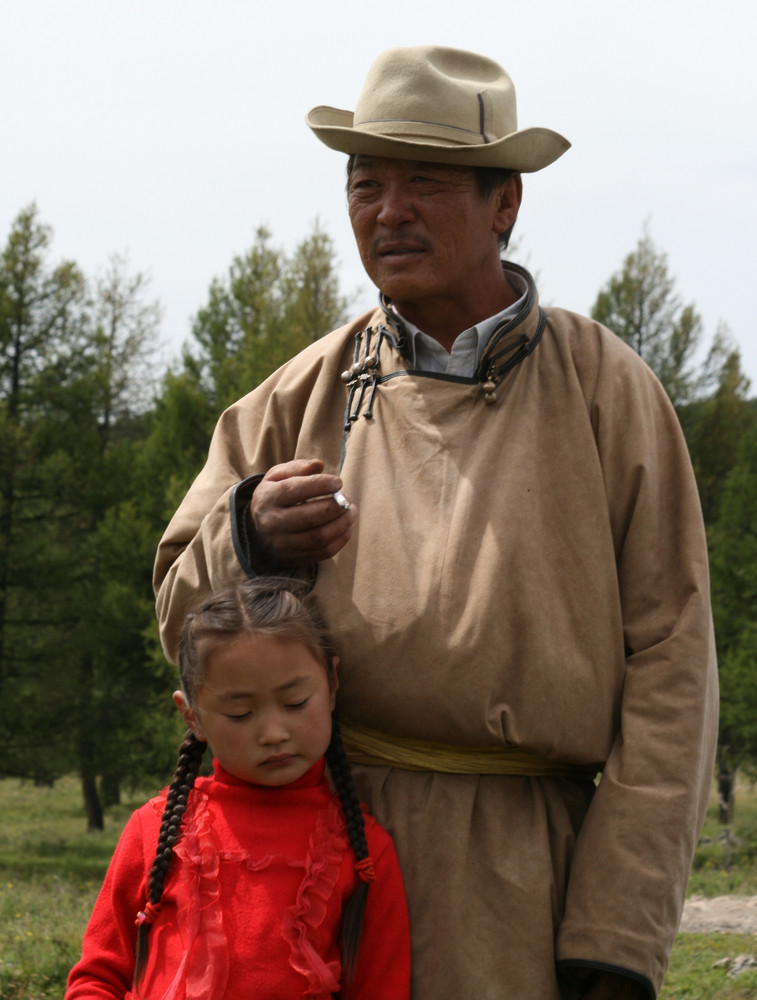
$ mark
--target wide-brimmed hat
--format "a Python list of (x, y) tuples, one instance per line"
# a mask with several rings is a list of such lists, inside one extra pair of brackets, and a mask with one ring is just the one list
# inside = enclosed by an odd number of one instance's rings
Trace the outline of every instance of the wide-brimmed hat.
[(323, 106), (314, 107), (306, 116), (307, 123), (322, 143), (343, 152), (464, 165), (498, 167), (533, 173), (553, 162), (571, 146), (562, 135), (548, 129), (536, 127), (518, 130), (514, 85), (506, 72), (493, 60), (464, 50), (435, 46), (391, 48), (380, 55), (370, 68), (354, 112)]

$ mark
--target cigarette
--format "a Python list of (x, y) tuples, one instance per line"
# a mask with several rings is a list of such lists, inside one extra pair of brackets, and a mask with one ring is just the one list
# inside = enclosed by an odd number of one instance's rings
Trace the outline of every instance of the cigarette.
[(342, 509), (346, 510), (350, 510), (351, 506), (350, 501), (345, 497), (341, 491), (338, 491), (332, 494), (333, 498)]

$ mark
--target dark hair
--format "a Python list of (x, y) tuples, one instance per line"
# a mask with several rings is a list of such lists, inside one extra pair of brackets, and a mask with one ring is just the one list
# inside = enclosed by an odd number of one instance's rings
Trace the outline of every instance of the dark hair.
[[(482, 200), (487, 201), (497, 188), (508, 181), (516, 172), (514, 169), (494, 167), (472, 167), (475, 173), (479, 191)], [(500, 255), (507, 249), (515, 222), (509, 228), (498, 236)], [(349, 182), (357, 154), (349, 154), (346, 167), (348, 190)]]
[[(189, 704), (193, 705), (203, 681), (204, 640), (227, 641), (241, 634), (267, 634), (303, 642), (323, 664), (331, 685), (335, 682), (334, 650), (327, 628), (307, 584), (290, 579), (258, 578), (218, 592), (185, 620), (179, 647), (179, 667), (182, 685)], [(177, 766), (170, 784), (161, 823), (156, 854), (148, 877), (147, 906), (151, 915), (140, 914), (135, 959), (134, 982), (137, 992), (147, 959), (149, 926), (160, 905), (164, 885), (180, 834), (181, 821), (207, 745), (188, 731), (181, 745)], [(358, 864), (369, 858), (363, 815), (341, 738), (338, 721), (333, 715), (331, 741), (325, 756), (342, 809), (350, 844)], [(344, 905), (342, 927), (342, 963), (347, 980), (352, 975), (356, 964), (369, 883), (361, 877), (358, 886)]]
[(134, 985), (141, 998), (139, 984), (148, 958), (148, 932), (153, 919), (149, 908), (159, 908), (165, 880), (173, 857), (174, 848), (179, 838), (179, 830), (190, 792), (196, 779), (207, 744), (197, 739), (192, 732), (188, 730), (180, 747), (177, 766), (170, 784), (161, 822), (156, 853), (148, 878), (146, 911), (138, 915), (138, 927), (135, 954)]

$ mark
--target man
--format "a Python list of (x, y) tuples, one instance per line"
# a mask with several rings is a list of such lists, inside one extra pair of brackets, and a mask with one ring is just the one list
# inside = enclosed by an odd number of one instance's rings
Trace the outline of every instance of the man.
[[(545, 168), (569, 147), (563, 137), (544, 129), (517, 130), (512, 82), (495, 62), (457, 49), (422, 47), (388, 50), (371, 68), (354, 114), (322, 106), (311, 111), (307, 122), (322, 142), (349, 155), (349, 215), (365, 269), (381, 291), (381, 307), (315, 343), (221, 417), (205, 467), (166, 531), (155, 567), (164, 648), (172, 657), (181, 620), (198, 595), (260, 570), (310, 573), (337, 640), (341, 662), (339, 710), (362, 798), (395, 837), (410, 902), (415, 1000), (538, 1000), (653, 997), (661, 984), (683, 903), (688, 873), (711, 782), (718, 705), (705, 543), (695, 483), (680, 430), (664, 391), (639, 358), (608, 330), (563, 310), (541, 310), (532, 278), (521, 268), (499, 261), (499, 244), (515, 223), (521, 199), (521, 173)], [(352, 504), (346, 509), (332, 494), (343, 489)]]

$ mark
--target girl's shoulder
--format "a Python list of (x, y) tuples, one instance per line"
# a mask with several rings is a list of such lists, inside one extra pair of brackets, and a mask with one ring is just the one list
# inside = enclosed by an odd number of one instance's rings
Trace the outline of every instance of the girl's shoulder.
[(361, 808), (363, 813), (366, 837), (368, 844), (369, 852), (376, 860), (388, 847), (394, 852), (394, 846), (393, 839), (383, 826), (379, 823), (373, 815), (369, 813), (366, 806), (361, 804)]

